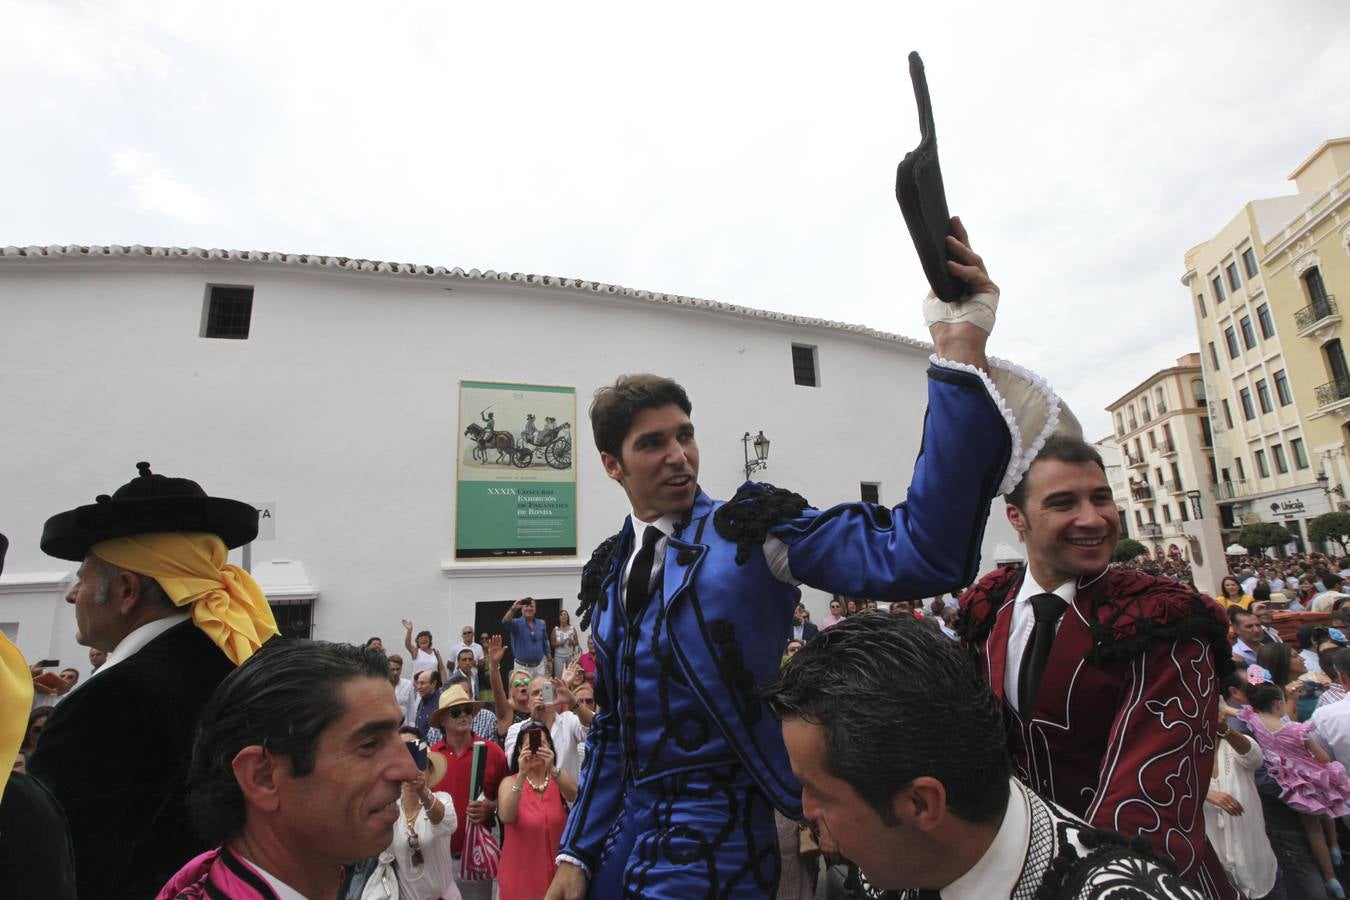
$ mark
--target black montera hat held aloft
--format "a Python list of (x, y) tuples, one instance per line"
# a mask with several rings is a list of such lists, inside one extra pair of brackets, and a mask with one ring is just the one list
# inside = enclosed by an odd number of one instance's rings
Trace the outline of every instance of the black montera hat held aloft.
[(139, 475), (115, 491), (113, 495), (99, 495), (94, 503), (54, 515), (45, 522), (40, 547), (49, 556), (82, 562), (91, 546), (105, 540), (139, 534), (163, 532), (203, 532), (218, 535), (230, 549), (253, 541), (258, 531), (258, 511), (250, 504), (231, 499), (211, 497), (193, 480), (151, 474), (149, 462), (138, 462)]

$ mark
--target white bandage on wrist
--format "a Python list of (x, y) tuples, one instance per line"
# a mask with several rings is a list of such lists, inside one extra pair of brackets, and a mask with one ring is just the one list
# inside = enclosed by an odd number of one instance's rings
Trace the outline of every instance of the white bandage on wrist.
[(992, 333), (996, 316), (999, 296), (996, 292), (971, 295), (955, 302), (947, 302), (939, 299), (930, 291), (924, 302), (923, 309), (926, 327), (930, 327), (937, 323), (953, 324), (966, 322), (976, 325), (987, 333)]

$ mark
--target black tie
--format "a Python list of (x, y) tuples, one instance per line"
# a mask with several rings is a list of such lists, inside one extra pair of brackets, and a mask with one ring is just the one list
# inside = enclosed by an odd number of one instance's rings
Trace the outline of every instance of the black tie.
[(627, 584), (625, 607), (630, 618), (636, 617), (645, 605), (649, 597), (651, 574), (653, 566), (656, 544), (664, 535), (657, 527), (648, 527), (645, 531), (641, 547), (635, 557), (630, 572)]
[(1019, 711), (1024, 718), (1031, 718), (1056, 632), (1056, 626), (1069, 604), (1055, 593), (1042, 593), (1029, 598), (1033, 609), (1035, 622), (1021, 662), (1018, 683)]

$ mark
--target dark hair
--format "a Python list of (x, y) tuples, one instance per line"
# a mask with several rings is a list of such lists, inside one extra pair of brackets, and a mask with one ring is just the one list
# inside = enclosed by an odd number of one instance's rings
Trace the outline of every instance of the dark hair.
[(443, 686), (441, 680), (439, 666), (429, 669), (425, 669), (414, 674), (414, 683), (416, 682), (416, 678), (422, 674), (426, 674), (430, 675), (436, 687), (439, 688)]
[(621, 375), (613, 384), (602, 387), (595, 392), (589, 411), (595, 444), (600, 451), (620, 458), (623, 442), (633, 422), (640, 411), (676, 405), (688, 416), (692, 413), (692, 405), (683, 387), (670, 378), (645, 373)]
[(31, 752), (36, 746), (31, 732), (34, 725), (50, 716), (53, 710), (52, 706), (45, 706), (32, 709), (29, 715), (23, 738), (21, 745), (21, 749)]
[(368, 638), (364, 646), (369, 647), (374, 643), (378, 641), (382, 644), (382, 639), (376, 635), (372, 637)]
[(1257, 664), (1270, 673), (1272, 681), (1281, 685), (1287, 684), (1291, 680), (1290, 661), (1292, 650), (1282, 642), (1262, 643), (1257, 650)]
[(419, 639), (425, 635), (428, 639), (429, 644), (434, 642), (432, 634), (429, 630), (423, 630), (417, 632), (416, 638)]
[(1238, 625), (1237, 620), (1239, 616), (1245, 616), (1258, 619), (1260, 618), (1249, 609), (1233, 606), (1228, 609), (1228, 613), (1230, 620), (1235, 627)]
[(425, 738), (424, 734), (417, 728), (411, 725), (402, 725), (398, 730), (399, 735), (411, 735), (417, 737), (420, 741)]
[(387, 659), (381, 651), (352, 645), (275, 637), (221, 682), (199, 718), (190, 767), (188, 808), (197, 832), (207, 845), (217, 845), (240, 833), (246, 818), (245, 800), (232, 771), (232, 761), (243, 748), (260, 744), (270, 753), (288, 759), (292, 776), (303, 777), (314, 771), (316, 746), (323, 731), (345, 711), (340, 689), (347, 680), (364, 677), (389, 681)]
[(1310, 624), (1305, 624), (1298, 628), (1296, 634), (1296, 639), (1301, 650), (1313, 649), (1317, 634), (1320, 629), (1324, 640), (1326, 636), (1326, 628)]
[(896, 794), (920, 776), (930, 776), (942, 782), (952, 814), (971, 822), (997, 821), (1007, 806), (1011, 768), (1003, 725), (994, 695), (980, 679), (970, 658), (943, 635), (913, 619), (884, 613), (861, 613), (822, 631), (792, 658), (762, 692), (769, 709), (779, 720), (798, 718), (819, 726), (824, 735), (826, 772), (848, 783), (888, 826), (895, 824), (892, 802)]
[(397, 662), (402, 668), (404, 661), (400, 654), (387, 654), (386, 657), (389, 663)]
[[(1342, 648), (1335, 647), (1333, 648), (1328, 648), (1318, 651), (1318, 661), (1323, 673), (1330, 679), (1336, 680), (1338, 668), (1336, 664), (1336, 657)], [(1350, 669), (1347, 669), (1346, 674), (1350, 676)]]
[(509, 773), (514, 774), (519, 773), (519, 757), (523, 746), (527, 745), (527, 733), (533, 731), (542, 731), (544, 741), (555, 756), (555, 766), (556, 764), (556, 750), (548, 728), (534, 720), (529, 720), (518, 732), (509, 763)]
[(1350, 678), (1350, 647), (1336, 647), (1323, 651), (1319, 656), (1319, 661), (1329, 655), (1332, 669), (1326, 670), (1326, 664), (1323, 663), (1324, 672), (1331, 678), (1335, 678), (1342, 673)]
[(1263, 601), (1268, 601), (1271, 596), (1271, 590), (1268, 583), (1262, 581), (1257, 583), (1254, 587), (1252, 593), (1253, 600), (1258, 602)]
[(1051, 460), (1069, 463), (1095, 463), (1105, 474), (1105, 466), (1099, 453), (1092, 445), (1081, 439), (1064, 434), (1056, 433), (1048, 438), (1015, 488), (1004, 497), (1006, 502), (1020, 509), (1025, 506), (1028, 476), (1038, 461)]
[(1271, 712), (1281, 703), (1285, 700), (1285, 695), (1283, 690), (1279, 685), (1271, 683), (1264, 683), (1259, 685), (1251, 686), (1247, 692), (1248, 701), (1252, 708), (1260, 712)]
[(462, 684), (466, 686), (466, 689), (472, 697), (472, 688), (469, 684), (469, 678), (460, 670), (457, 667), (450, 675), (444, 687), (448, 688), (457, 684)]
[(470, 647), (463, 647), (456, 655), (456, 662), (458, 662), (459, 658), (463, 656), (463, 654), (468, 653), (475, 658), (475, 662), (477, 659), (476, 655)]
[(1321, 580), (1323, 584), (1328, 591), (1336, 590), (1344, 580), (1339, 575), (1329, 572), (1322, 575)]
[(1241, 669), (1236, 668), (1221, 678), (1221, 696), (1225, 701), (1229, 699), (1233, 690), (1238, 690), (1246, 694), (1249, 690), (1249, 686), (1245, 676), (1246, 672), (1245, 668)]

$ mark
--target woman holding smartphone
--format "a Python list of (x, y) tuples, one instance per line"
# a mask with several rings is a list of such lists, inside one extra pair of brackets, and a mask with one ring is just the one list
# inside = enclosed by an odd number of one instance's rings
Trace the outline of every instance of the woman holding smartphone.
[(546, 895), (557, 868), (555, 858), (565, 825), (568, 804), (576, 800), (577, 784), (568, 773), (555, 767), (553, 743), (547, 729), (532, 721), (519, 733), (510, 762), (510, 775), (499, 786), (498, 815), (504, 830), (503, 848), (498, 869), (499, 900), (528, 900)]

